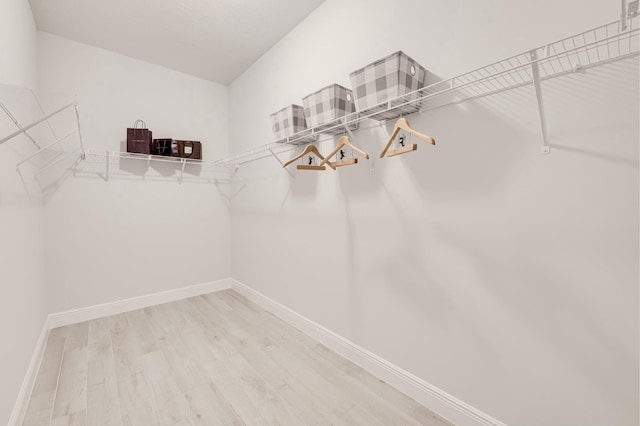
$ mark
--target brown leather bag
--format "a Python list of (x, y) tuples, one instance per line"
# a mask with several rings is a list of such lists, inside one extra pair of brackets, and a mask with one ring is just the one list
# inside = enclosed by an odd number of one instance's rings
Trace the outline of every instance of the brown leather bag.
[(186, 141), (178, 140), (178, 157), (185, 158), (201, 160), (202, 158), (202, 147), (200, 141)]
[(136, 120), (133, 128), (127, 128), (127, 152), (146, 154), (151, 154), (153, 141), (152, 136), (152, 132), (146, 126), (143, 120)]

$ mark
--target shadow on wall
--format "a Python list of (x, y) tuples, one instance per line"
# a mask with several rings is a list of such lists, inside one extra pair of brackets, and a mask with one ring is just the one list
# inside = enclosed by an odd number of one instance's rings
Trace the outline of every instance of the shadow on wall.
[[(350, 328), (356, 342), (363, 335), (365, 312), (364, 299), (365, 285), (371, 285), (365, 271), (371, 267), (370, 275), (376, 276), (414, 311), (421, 311), (429, 322), (446, 323), (455, 311), (459, 322), (462, 317), (471, 336), (482, 336), (472, 318), (460, 313), (439, 279), (431, 275), (427, 267), (429, 263), (424, 257), (425, 245), (420, 228), (424, 227), (430, 213), (424, 208), (434, 199), (448, 200), (452, 198), (484, 197), (489, 192), (499, 192), (513, 168), (517, 167), (518, 149), (513, 147), (512, 140), (521, 140), (527, 131), (521, 122), (512, 122), (477, 102), (448, 106), (436, 111), (408, 116), (412, 127), (435, 138), (438, 144), (434, 147), (420, 140), (407, 141), (418, 144), (418, 151), (391, 158), (379, 158), (380, 152), (388, 140), (396, 120), (385, 123), (367, 122), (356, 134), (355, 144), (369, 153), (370, 159), (338, 171), (339, 184), (345, 209), (346, 230), (345, 243), (347, 248), (349, 268), (348, 287)], [(368, 209), (379, 225), (359, 225), (363, 212)], [(385, 253), (384, 257), (373, 259), (363, 258), (363, 250), (369, 253), (372, 245), (384, 245), (373, 252)], [(422, 224), (416, 224), (416, 216), (424, 211), (427, 216)], [(489, 351), (487, 344), (479, 337), (477, 343)], [(367, 238), (365, 234), (376, 232), (376, 238)], [(516, 97), (515, 103), (526, 102)], [(500, 149), (500, 156), (491, 151)], [(490, 143), (482, 142), (486, 138)]]
[(400, 162), (406, 171), (406, 180), (421, 187), (424, 196), (446, 202), (452, 199), (486, 197), (490, 194), (498, 193), (509, 184), (509, 178), (522, 162), (523, 149), (526, 154), (533, 154), (540, 144), (539, 129), (530, 125), (536, 118), (534, 94), (522, 88), (513, 91), (430, 111), (410, 120), (414, 128), (435, 138), (437, 146), (431, 146), (419, 140), (414, 141), (418, 144), (418, 153), (410, 153), (388, 160)]
[(609, 154), (605, 152), (597, 152), (589, 149), (559, 144), (550, 143), (551, 149), (555, 149), (579, 155), (610, 162), (623, 166), (636, 169), (640, 166), (638, 159), (630, 158), (626, 158)]
[[(531, 85), (409, 117), (413, 127), (434, 137), (438, 144), (434, 149), (418, 140), (418, 151), (430, 151), (424, 154), (409, 153), (387, 161), (400, 161), (412, 175), (406, 178), (422, 187), (425, 195), (432, 197), (485, 197), (488, 191), (495, 192), (509, 184), (508, 177), (522, 162), (522, 155), (535, 155), (542, 142), (542, 135), (534, 92)], [(638, 156), (624, 157), (611, 153), (611, 140), (604, 140), (599, 151), (581, 146), (571, 146), (555, 143), (554, 140), (564, 139), (567, 134), (587, 137), (595, 132), (608, 133), (615, 129), (610, 124), (600, 128), (585, 124), (584, 118), (592, 114), (593, 106), (603, 102), (615, 105), (617, 98), (629, 97), (629, 93), (638, 93), (638, 58), (633, 58), (543, 82), (543, 91), (551, 147), (568, 152), (589, 156), (631, 167), (638, 167)], [(612, 122), (620, 121), (615, 108), (609, 108)], [(387, 123), (387, 132), (381, 132), (383, 138), (392, 131), (394, 123)], [(389, 163), (380, 161), (379, 171), (384, 174)], [(559, 124), (553, 118), (558, 116), (564, 117)], [(626, 112), (622, 114), (634, 118), (634, 114)]]
[[(640, 87), (639, 70), (640, 59), (635, 57), (591, 69), (547, 82), (544, 87), (549, 110), (551, 129), (550, 148), (572, 154), (576, 154), (576, 158), (589, 158), (635, 169), (639, 167), (637, 145), (624, 147), (626, 140), (615, 136), (617, 129), (637, 125), (639, 105), (637, 101), (630, 106), (619, 103), (632, 96), (638, 95)], [(609, 105), (609, 108), (598, 108), (602, 116), (594, 122), (583, 118), (592, 115), (593, 105)], [(553, 115), (567, 111), (574, 111), (564, 119), (563, 127), (554, 126)], [(599, 144), (586, 144), (582, 141), (594, 137), (602, 137)]]
[[(314, 198), (317, 194), (318, 183), (318, 179), (323, 178), (326, 173), (331, 172), (331, 170), (327, 165), (327, 170), (323, 171), (307, 171), (296, 173), (295, 177), (296, 178), (290, 181), (290, 189), (287, 193), (287, 196), (304, 199)], [(290, 167), (294, 168), (292, 164)], [(286, 201), (286, 197), (283, 203)]]
[[(526, 260), (519, 255), (517, 249), (511, 250), (512, 256), (496, 257), (488, 253), (473, 235), (466, 235), (450, 228), (440, 227), (436, 234), (443, 243), (454, 248), (470, 260), (476, 273), (474, 287), (480, 287), (503, 308), (509, 312), (503, 316), (512, 320), (523, 333), (535, 336), (546, 343), (540, 350), (539, 364), (522, 365), (521, 368), (536, 370), (546, 363), (547, 351), (552, 350), (560, 356), (563, 363), (581, 371), (580, 376), (589, 379), (594, 389), (605, 389), (612, 403), (625, 407), (633, 406), (634, 380), (628, 377), (637, 377), (637, 371), (623, 375), (612, 373), (611, 364), (631, 366), (637, 363), (637, 351), (631, 352), (613, 334), (606, 313), (607, 307), (589, 297), (596, 290), (588, 283), (576, 279), (565, 271), (565, 276), (549, 268), (553, 255), (562, 255), (555, 249), (545, 258)], [(538, 242), (522, 236), (514, 236), (514, 241), (504, 242), (514, 247), (535, 246), (541, 252), (549, 251), (550, 241), (546, 241), (544, 235)], [(505, 335), (502, 344), (503, 348), (502, 354), (521, 350), (510, 346), (509, 341), (518, 337)], [(613, 290), (617, 287), (622, 292), (628, 292), (623, 282), (616, 284), (601, 282), (601, 287)], [(621, 386), (621, 382), (630, 383), (629, 387)]]
[[(477, 199), (485, 205), (483, 215), (494, 218), (497, 233), (510, 231), (498, 229), (502, 217), (520, 227), (514, 215), (522, 214), (523, 222), (534, 220), (522, 204), (511, 211), (497, 208), (515, 203), (512, 177), (523, 174), (531, 180), (531, 164), (548, 165), (559, 158), (540, 156), (541, 132), (533, 88), (525, 87), (501, 94), (408, 117), (414, 128), (435, 137), (438, 144), (434, 148), (418, 140), (418, 152), (378, 160), (375, 148), (380, 148), (386, 135), (384, 130), (374, 128), (357, 133), (359, 147), (366, 144), (375, 166), (374, 173), (364, 173), (365, 164), (340, 171), (338, 175), (345, 208), (347, 260), (352, 266), (348, 280), (351, 329), (356, 341), (363, 331), (364, 299), (365, 278), (363, 271), (372, 266), (371, 273), (392, 288), (392, 293), (432, 322), (446, 322), (452, 311), (476, 339), (475, 345), (497, 356), (498, 349), (482, 338), (484, 332), (473, 317), (457, 309), (458, 304), (444, 288), (450, 284), (431, 274), (426, 265), (434, 263), (424, 235), (432, 234), (443, 244), (452, 248), (473, 262), (473, 288), (512, 310), (510, 315), (536, 334), (550, 339), (549, 346), (558, 349), (568, 363), (575, 363), (585, 377), (592, 377), (594, 387), (614, 389), (621, 377), (611, 377), (601, 359), (617, 360), (621, 365), (632, 365), (634, 358), (605, 328), (587, 300), (572, 291), (576, 278), (571, 271), (561, 269), (566, 275), (548, 272), (536, 259), (526, 263), (516, 248), (510, 261), (494, 258), (475, 235), (458, 234), (452, 226), (439, 226), (443, 204), (462, 202), (467, 205)], [(631, 112), (605, 107), (638, 94), (638, 68), (637, 59), (616, 64), (618, 78), (611, 82), (610, 70), (594, 69), (584, 74), (569, 75), (543, 84), (552, 149), (626, 168), (638, 169), (637, 138), (612, 138), (599, 145), (593, 143), (594, 133), (610, 134), (619, 126), (637, 126), (637, 99)], [(393, 211), (378, 215), (379, 228), (392, 227), (398, 237), (366, 239), (367, 227), (359, 225), (360, 197), (380, 192)], [(385, 256), (361, 263), (363, 248), (383, 243)], [(583, 330), (582, 342), (554, 329), (558, 321), (567, 325), (567, 330)], [(515, 247), (531, 245), (532, 241), (518, 239), (517, 235), (503, 235)], [(480, 227), (482, 219), (474, 224), (473, 211), (457, 212), (458, 218)], [(626, 398), (622, 388), (615, 391), (615, 398)], [(594, 105), (605, 114), (594, 117)], [(556, 235), (570, 242), (571, 235)], [(390, 133), (394, 123), (387, 123), (386, 130)], [(548, 316), (539, 316), (544, 309)]]

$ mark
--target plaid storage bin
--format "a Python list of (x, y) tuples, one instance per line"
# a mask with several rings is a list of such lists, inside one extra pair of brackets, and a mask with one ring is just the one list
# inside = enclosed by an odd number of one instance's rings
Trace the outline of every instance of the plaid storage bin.
[[(355, 112), (355, 104), (351, 90), (337, 84), (332, 84), (303, 98), (304, 111), (309, 127), (313, 127), (319, 132), (330, 134), (340, 134), (345, 132), (345, 128), (342, 125), (334, 129), (324, 130), (340, 124), (340, 118), (344, 116)], [(358, 123), (349, 125), (350, 130), (354, 130), (358, 128)]]
[(277, 141), (280, 141), (307, 129), (307, 127), (303, 107), (298, 105), (290, 105), (270, 115), (273, 131)]
[[(388, 56), (351, 73), (350, 76), (358, 111), (365, 114), (387, 109), (387, 105), (371, 108), (379, 104), (406, 94), (423, 88), (426, 74), (425, 68), (400, 50)], [(414, 104), (404, 107), (374, 115), (370, 118), (378, 120), (384, 120), (396, 118), (402, 115), (417, 112), (420, 108)], [(400, 104), (408, 100), (417, 99), (417, 94), (409, 97), (405, 97), (398, 101), (392, 102), (392, 106)]]

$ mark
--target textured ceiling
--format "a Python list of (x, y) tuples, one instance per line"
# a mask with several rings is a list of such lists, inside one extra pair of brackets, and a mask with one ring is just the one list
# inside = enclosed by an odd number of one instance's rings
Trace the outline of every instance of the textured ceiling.
[(300, 22), (325, 0), (30, 0), (36, 24), (39, 30), (157, 64), (226, 85), (233, 80)]

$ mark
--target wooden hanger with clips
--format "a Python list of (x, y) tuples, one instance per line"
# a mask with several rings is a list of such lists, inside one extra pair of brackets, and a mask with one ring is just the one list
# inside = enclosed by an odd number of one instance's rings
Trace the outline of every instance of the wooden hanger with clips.
[[(327, 168), (323, 165), (324, 163), (325, 157), (319, 152), (315, 145), (309, 144), (302, 153), (283, 164), (283, 168), (285, 168), (289, 165), (303, 157), (311, 153), (315, 154), (322, 162), (320, 166), (308, 165), (297, 165), (297, 169), (302, 170), (324, 170)], [(335, 167), (329, 163), (330, 167), (335, 170)]]
[(380, 159), (386, 156), (390, 157), (417, 150), (417, 144), (408, 145), (398, 149), (388, 151), (393, 141), (400, 131), (403, 130), (410, 134), (414, 135), (433, 145), (436, 145), (435, 139), (427, 135), (418, 132), (410, 127), (408, 120), (404, 118), (399, 118), (396, 123), (392, 134), (389, 140), (380, 155)]
[(322, 167), (324, 164), (328, 164), (334, 169), (337, 167), (355, 164), (359, 163), (357, 158), (353, 158), (345, 160), (340, 160), (333, 162), (330, 161), (331, 158), (339, 152), (345, 147), (349, 147), (354, 151), (358, 153), (367, 159), (369, 159), (369, 155), (367, 153), (353, 145), (349, 137), (345, 135), (340, 138), (336, 147), (320, 164)]

